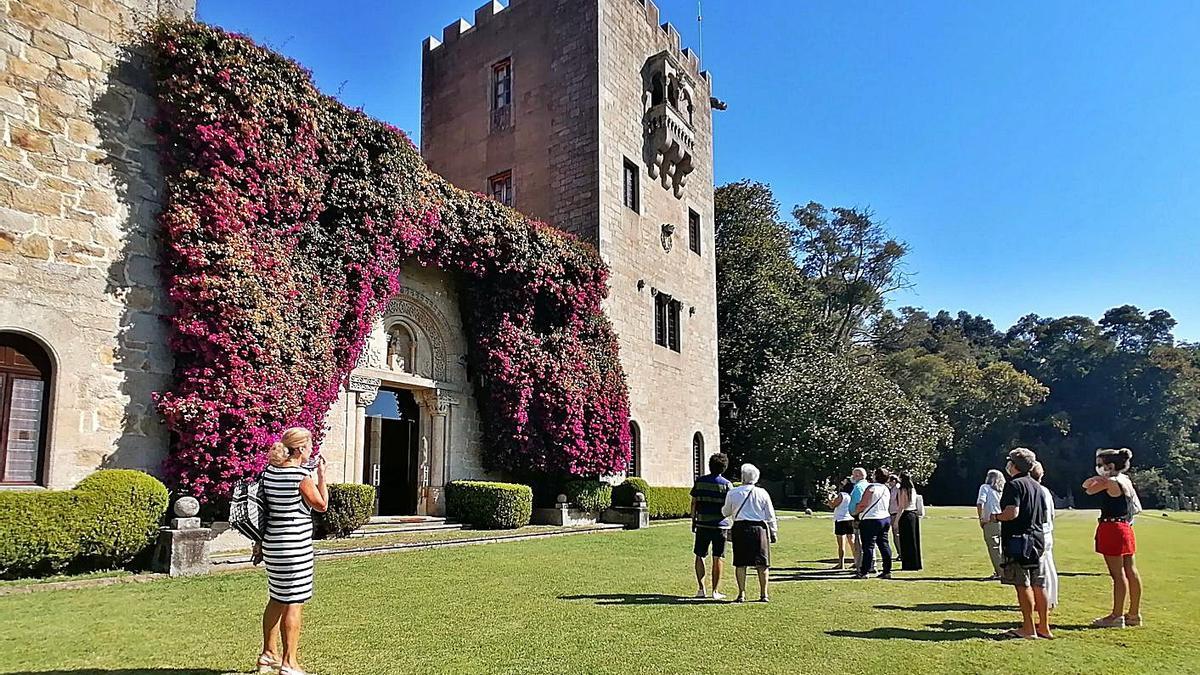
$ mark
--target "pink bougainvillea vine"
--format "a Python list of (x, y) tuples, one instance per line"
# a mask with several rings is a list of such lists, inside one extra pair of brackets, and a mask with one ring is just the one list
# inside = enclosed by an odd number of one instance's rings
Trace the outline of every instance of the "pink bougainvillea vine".
[(317, 92), (309, 73), (293, 62), (242, 37), (191, 21), (160, 24), (152, 34), (166, 198), (161, 217), (166, 285), (174, 305), (172, 347), (176, 360), (174, 388), (159, 395), (159, 408), (174, 438), (165, 473), (174, 487), (212, 502), (226, 497), (233, 482), (262, 470), (267, 443), (286, 426), (303, 425), (318, 433), (357, 359), (373, 321), (398, 289), (400, 264), (429, 266), (457, 272), (485, 428), (484, 457), (488, 467), (521, 476), (595, 476), (624, 470), (629, 452), (627, 391), (613, 332), (601, 309), (608, 273), (593, 247), (481, 196), (459, 190), (429, 171), (406, 134)]

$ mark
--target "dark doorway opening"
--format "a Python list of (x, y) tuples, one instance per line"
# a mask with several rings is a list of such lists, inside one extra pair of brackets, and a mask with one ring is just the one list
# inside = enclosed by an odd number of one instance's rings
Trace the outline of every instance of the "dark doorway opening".
[(380, 389), (377, 398), (366, 410), (367, 423), (365, 445), (364, 482), (376, 486), (377, 514), (387, 516), (417, 514), (418, 480), (419, 408), (411, 391)]

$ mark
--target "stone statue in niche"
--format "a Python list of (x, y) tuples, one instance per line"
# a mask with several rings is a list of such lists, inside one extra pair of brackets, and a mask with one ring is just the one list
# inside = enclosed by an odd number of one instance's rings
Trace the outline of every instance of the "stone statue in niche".
[(402, 324), (397, 324), (387, 331), (387, 367), (394, 371), (415, 374), (416, 358), (416, 342), (411, 331)]

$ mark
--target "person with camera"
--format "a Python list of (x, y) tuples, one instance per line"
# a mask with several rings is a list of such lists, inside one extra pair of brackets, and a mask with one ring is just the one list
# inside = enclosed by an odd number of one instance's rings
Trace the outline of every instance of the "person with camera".
[(691, 493), (692, 500), (691, 509), (694, 540), (695, 570), (698, 588), (695, 598), (706, 598), (705, 580), (706, 576), (705, 561), (711, 548), (712, 562), (712, 598), (719, 601), (725, 597), (718, 589), (721, 577), (728, 533), (731, 524), (722, 513), (726, 497), (732, 486), (731, 482), (722, 475), (728, 468), (729, 458), (723, 453), (715, 453), (709, 459), (709, 474), (696, 478)]
[[(328, 504), (328, 491), (324, 458), (313, 457), (312, 435), (307, 429), (297, 427), (284, 430), (280, 440), (271, 446), (268, 465), (261, 478), (268, 516), (263, 541), (255, 547), (254, 562), (265, 561), (268, 580), (269, 599), (263, 614), (263, 648), (257, 663), (257, 672), (285, 675), (306, 675), (298, 664), (298, 643), (301, 630), (303, 605), (312, 598), (314, 585), (313, 510), (324, 513)], [(277, 646), (282, 640), (282, 656), (277, 656)]]
[(778, 541), (778, 522), (770, 495), (756, 485), (761, 475), (759, 469), (752, 464), (746, 463), (741, 466), (741, 485), (729, 490), (721, 513), (733, 520), (731, 535), (738, 592), (735, 602), (745, 602), (746, 567), (754, 567), (758, 575), (760, 594), (759, 602), (769, 602), (768, 590), (770, 559), (770, 545)]
[(833, 510), (832, 515), (834, 523), (834, 532), (838, 548), (838, 563), (835, 569), (840, 570), (845, 568), (846, 553), (849, 548), (852, 560), (856, 560), (854, 553), (854, 519), (851, 513), (851, 501), (850, 492), (853, 486), (848, 478), (828, 498), (827, 505)]
[[(1016, 448), (1009, 453), (1006, 468), (1010, 478), (1006, 483), (1000, 501), (1001, 512), (993, 517), (1001, 523), (1001, 542), (1004, 558), (1001, 574), (1001, 583), (1014, 587), (1022, 616), (1022, 626), (1004, 633), (1001, 637), (1026, 639), (1053, 638), (1049, 625), (1049, 609), (1045, 587), (1046, 581), (1041, 559), (1045, 549), (1044, 536), (1046, 520), (1045, 501), (1041, 484), (1030, 475), (1037, 461), (1035, 453), (1025, 448)], [(1034, 617), (1035, 611), (1038, 619), (1035, 626)]]
[[(1095, 536), (1095, 551), (1103, 556), (1113, 582), (1113, 606), (1109, 614), (1094, 621), (1093, 626), (1122, 628), (1142, 625), (1140, 603), (1142, 591), (1140, 575), (1135, 564), (1136, 541), (1132, 526), (1133, 517), (1142, 509), (1133, 485), (1126, 473), (1130, 467), (1132, 451), (1123, 448), (1097, 450), (1095, 462), (1096, 475), (1084, 481), (1083, 488), (1088, 495), (1102, 495), (1101, 512)], [(1123, 611), (1127, 594), (1129, 601), (1128, 613)]]

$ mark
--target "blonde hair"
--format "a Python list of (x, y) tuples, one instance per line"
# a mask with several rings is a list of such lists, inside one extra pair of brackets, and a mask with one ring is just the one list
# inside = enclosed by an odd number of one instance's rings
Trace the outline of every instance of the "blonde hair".
[(294, 427), (284, 430), (280, 440), (272, 444), (269, 451), (269, 460), (272, 465), (282, 465), (299, 452), (302, 447), (311, 441), (312, 435), (310, 431), (301, 427)]

